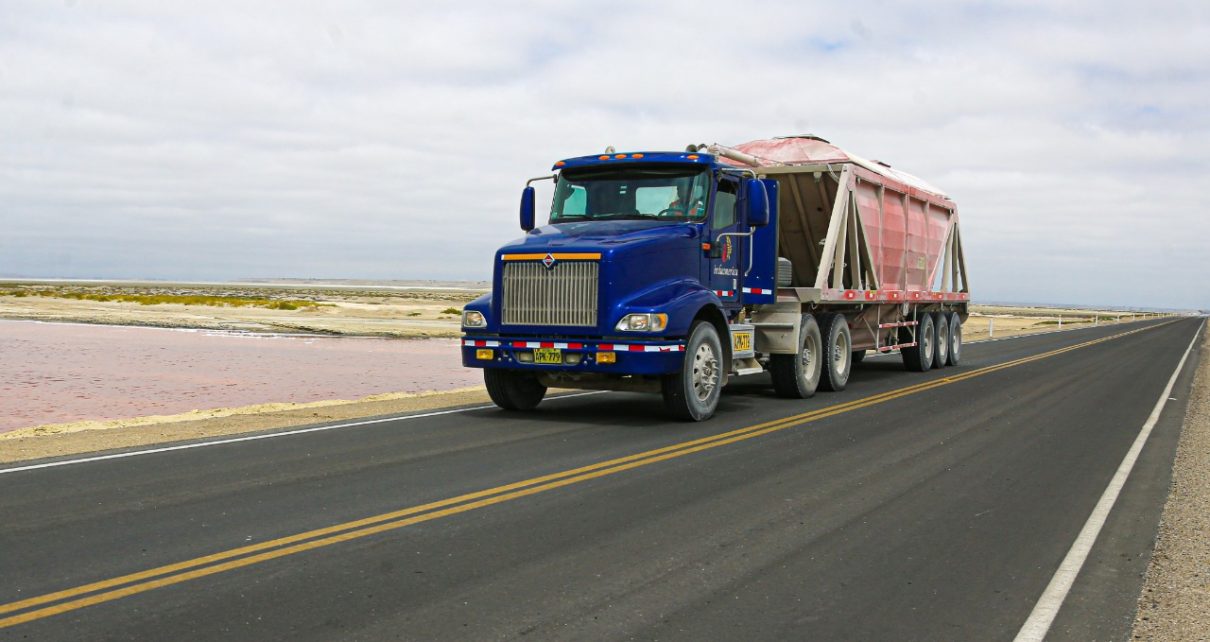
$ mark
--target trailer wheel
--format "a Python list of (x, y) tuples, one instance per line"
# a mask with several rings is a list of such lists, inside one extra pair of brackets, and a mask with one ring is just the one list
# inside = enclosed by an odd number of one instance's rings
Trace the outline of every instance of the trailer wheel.
[(813, 396), (819, 385), (822, 367), (822, 341), (818, 324), (812, 315), (804, 314), (801, 321), (799, 345), (799, 353), (790, 355), (776, 354), (770, 356), (769, 370), (775, 391), (779, 396), (787, 398), (805, 399)]
[(902, 348), (901, 353), (905, 367), (911, 371), (920, 372), (927, 371), (933, 364), (933, 352), (935, 335), (933, 325), (932, 315), (927, 313), (919, 316), (918, 324), (916, 330), (916, 346)]
[(821, 331), (823, 342), (823, 363), (820, 385), (824, 391), (842, 391), (846, 387), (852, 367), (852, 342), (847, 320), (843, 314), (837, 313), (824, 316)]
[(932, 314), (934, 323), (935, 338), (933, 368), (938, 369), (947, 365), (950, 341), (950, 336), (948, 319), (948, 315), (944, 312), (937, 312)]
[(525, 411), (534, 409), (542, 400), (547, 390), (546, 386), (540, 383), (535, 375), (524, 372), (495, 368), (484, 368), (484, 375), (485, 385), (492, 401), (502, 409), (516, 411)]
[(674, 417), (685, 420), (702, 421), (711, 417), (715, 411), (720, 397), (723, 380), (723, 352), (718, 333), (713, 325), (704, 321), (697, 321), (692, 327), (684, 355), (683, 364), (680, 373), (665, 376), (661, 382), (665, 407)]
[(949, 314), (949, 346), (947, 363), (952, 366), (958, 365), (960, 361), (962, 340), (961, 322), (961, 318), (957, 312)]
[(852, 361), (854, 365), (862, 363), (867, 354), (867, 350), (856, 350), (852, 352)]

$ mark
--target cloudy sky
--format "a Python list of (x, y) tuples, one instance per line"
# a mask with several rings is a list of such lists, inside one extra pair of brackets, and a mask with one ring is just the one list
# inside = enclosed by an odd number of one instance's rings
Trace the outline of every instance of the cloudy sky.
[(674, 2), (205, 2), (0, 1), (0, 276), (217, 280), (263, 277), (419, 279), (487, 279), (492, 249), (517, 235), (517, 199), (525, 179), (546, 173), (553, 159), (603, 150), (680, 149), (690, 142), (734, 143), (780, 135), (812, 132), (866, 157), (880, 158), (943, 187), (959, 204), (974, 295), (982, 300), (1210, 308), (1210, 183), (1210, 3), (1191, 2), (824, 2), (746, 3)]

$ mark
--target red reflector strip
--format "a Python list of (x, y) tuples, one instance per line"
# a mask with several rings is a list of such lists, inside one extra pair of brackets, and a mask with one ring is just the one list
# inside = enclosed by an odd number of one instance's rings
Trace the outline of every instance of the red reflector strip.
[(774, 290), (769, 288), (742, 288), (742, 292), (746, 294), (763, 295), (769, 295), (774, 294)]
[(501, 344), (497, 341), (487, 340), (479, 340), (463, 339), (461, 344), (465, 347), (497, 347)]
[(717, 296), (722, 297), (735, 297), (735, 291), (727, 290), (715, 290), (714, 292)]

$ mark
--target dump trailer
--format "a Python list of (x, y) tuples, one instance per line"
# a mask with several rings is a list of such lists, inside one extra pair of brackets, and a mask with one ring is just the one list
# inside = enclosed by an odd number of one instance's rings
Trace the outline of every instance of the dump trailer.
[[(714, 414), (722, 389), (732, 377), (765, 373), (779, 396), (801, 399), (846, 388), (852, 369), (869, 351), (901, 353), (905, 369), (917, 372), (959, 363), (969, 292), (956, 206), (942, 191), (883, 162), (865, 160), (815, 136), (791, 136), (727, 146), (695, 144), (680, 152), (608, 152), (557, 161), (552, 175), (531, 179), (521, 194), (520, 223), (525, 235), (495, 252), (492, 292), (467, 304), (462, 316), (464, 366), (482, 368), (487, 390), (498, 407), (520, 411), (536, 408), (549, 387), (656, 392), (674, 417), (703, 421)], [(535, 181), (555, 182), (548, 225), (536, 227)]]

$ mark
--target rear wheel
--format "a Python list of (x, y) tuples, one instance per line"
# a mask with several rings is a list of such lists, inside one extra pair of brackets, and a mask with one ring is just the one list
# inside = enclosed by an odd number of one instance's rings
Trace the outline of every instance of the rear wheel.
[(857, 364), (862, 363), (867, 354), (867, 350), (856, 350), (852, 352), (852, 360), (853, 364)]
[(842, 314), (838, 313), (824, 316), (821, 329), (824, 354), (820, 387), (827, 391), (842, 391), (846, 387), (852, 366), (852, 345), (851, 336), (846, 317)]
[(916, 340), (916, 346), (901, 348), (901, 354), (905, 367), (911, 371), (921, 372), (926, 371), (931, 367), (933, 362), (934, 342), (935, 336), (931, 314), (921, 314), (918, 319), (915, 336)]
[(540, 383), (535, 375), (525, 372), (494, 368), (484, 368), (484, 375), (485, 385), (492, 401), (499, 407), (507, 410), (520, 411), (530, 410), (536, 407), (543, 398), (547, 390), (546, 386)]
[(932, 313), (934, 324), (935, 338), (933, 368), (941, 368), (947, 365), (948, 355), (950, 342), (949, 331), (948, 315), (943, 312)]
[(949, 315), (949, 346), (947, 363), (952, 366), (958, 365), (960, 361), (962, 342), (961, 319), (958, 313), (954, 312)]
[(662, 389), (665, 406), (669, 413), (680, 419), (698, 421), (710, 418), (715, 411), (720, 397), (723, 380), (723, 352), (717, 330), (709, 322), (697, 321), (691, 330), (680, 373), (665, 376), (662, 381)]
[(780, 397), (803, 399), (813, 397), (819, 385), (822, 366), (821, 351), (822, 341), (818, 324), (811, 314), (803, 314), (799, 336), (799, 354), (775, 354), (770, 357), (769, 369), (775, 391)]

